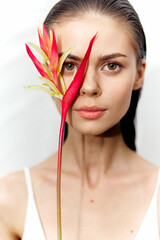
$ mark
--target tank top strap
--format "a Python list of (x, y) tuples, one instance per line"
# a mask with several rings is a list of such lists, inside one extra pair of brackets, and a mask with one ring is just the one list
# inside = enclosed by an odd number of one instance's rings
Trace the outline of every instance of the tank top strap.
[(160, 169), (159, 167), (158, 171), (157, 184), (157, 188), (159, 188), (160, 184)]
[(160, 184), (160, 167), (158, 170), (157, 182), (156, 185), (155, 194), (156, 198), (158, 195)]
[(24, 171), (26, 182), (28, 192), (28, 196), (31, 197), (33, 197), (33, 190), (31, 177), (30, 170), (28, 167), (24, 167), (23, 171), (24, 169)]

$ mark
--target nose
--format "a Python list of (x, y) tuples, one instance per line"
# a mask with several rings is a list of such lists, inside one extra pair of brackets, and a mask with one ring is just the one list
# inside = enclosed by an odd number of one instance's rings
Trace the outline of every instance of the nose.
[(97, 96), (101, 95), (102, 91), (101, 92), (101, 88), (98, 82), (98, 77), (95, 71), (87, 69), (86, 73), (84, 77), (83, 83), (80, 89), (80, 95), (83, 96), (93, 96), (97, 97)]

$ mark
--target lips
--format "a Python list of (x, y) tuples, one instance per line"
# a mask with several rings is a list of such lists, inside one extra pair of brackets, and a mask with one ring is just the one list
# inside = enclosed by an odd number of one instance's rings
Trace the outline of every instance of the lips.
[(82, 117), (88, 119), (94, 119), (98, 118), (102, 116), (106, 110), (106, 109), (95, 106), (83, 106), (80, 108), (76, 109), (76, 112)]

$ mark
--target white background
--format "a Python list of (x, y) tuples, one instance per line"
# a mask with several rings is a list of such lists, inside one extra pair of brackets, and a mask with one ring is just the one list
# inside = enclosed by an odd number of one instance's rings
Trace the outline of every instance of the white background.
[[(8, 172), (20, 169), (24, 166), (31, 166), (45, 159), (58, 149), (58, 134), (60, 122), (60, 117), (55, 107), (53, 100), (47, 94), (37, 91), (32, 91), (24, 88), (24, 86), (38, 82), (37, 77), (39, 75), (25, 51), (25, 42), (28, 41), (38, 43), (37, 29), (40, 19), (42, 22), (50, 9), (57, 1), (51, 0), (30, 0), (26, 1), (18, 0), (10, 1), (4, 1), (0, 8), (0, 105), (0, 177), (5, 176)], [(138, 110), (137, 124), (137, 138), (138, 152), (144, 157), (160, 166), (160, 155), (159, 151), (160, 145), (160, 108), (159, 106), (160, 100), (160, 30), (159, 26), (160, 20), (160, 0), (152, 0), (152, 2), (144, 0), (130, 0), (137, 11), (145, 30), (147, 41), (148, 50), (147, 57), (147, 68), (144, 86)]]

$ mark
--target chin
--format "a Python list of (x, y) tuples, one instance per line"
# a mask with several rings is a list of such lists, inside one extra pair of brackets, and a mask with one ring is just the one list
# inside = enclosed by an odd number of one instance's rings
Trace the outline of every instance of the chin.
[(120, 130), (120, 123), (116, 123), (111, 125), (105, 126), (107, 125), (103, 126), (102, 127), (102, 123), (101, 125), (99, 124), (92, 124), (92, 123), (85, 125), (84, 123), (83, 127), (81, 124), (79, 127), (77, 123), (75, 127), (73, 124), (72, 129), (73, 129), (79, 133), (79, 134), (93, 136), (105, 136), (110, 135), (108, 136), (115, 135), (119, 134)]
[(102, 131), (98, 129), (77, 129), (78, 132), (83, 135), (95, 136), (99, 136), (99, 135), (103, 134), (103, 131)]

